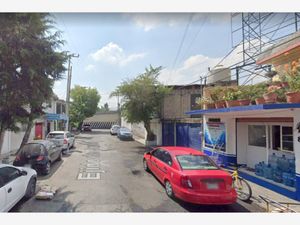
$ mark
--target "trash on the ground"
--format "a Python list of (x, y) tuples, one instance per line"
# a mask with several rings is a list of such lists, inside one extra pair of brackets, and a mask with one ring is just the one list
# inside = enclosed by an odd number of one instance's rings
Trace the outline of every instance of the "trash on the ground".
[(41, 200), (49, 200), (53, 199), (54, 196), (56, 192), (56, 188), (52, 187), (48, 185), (43, 185), (45, 186), (42, 186), (40, 191), (35, 195), (36, 199)]

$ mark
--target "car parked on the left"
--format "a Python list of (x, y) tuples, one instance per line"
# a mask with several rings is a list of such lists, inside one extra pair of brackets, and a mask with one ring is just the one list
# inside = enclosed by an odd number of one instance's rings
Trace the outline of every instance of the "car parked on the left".
[(62, 160), (62, 147), (57, 145), (53, 142), (46, 140), (36, 140), (28, 143), (21, 147), (17, 154), (15, 159), (13, 163), (14, 166), (21, 166), (30, 167), (34, 169), (38, 172), (44, 175), (46, 175), (50, 173), (51, 163)]
[(7, 212), (10, 210), (23, 198), (29, 199), (35, 195), (36, 187), (36, 180), (37, 174), (35, 170), (28, 168), (20, 167), (16, 167), (11, 165), (5, 164), (0, 164), (0, 212)]

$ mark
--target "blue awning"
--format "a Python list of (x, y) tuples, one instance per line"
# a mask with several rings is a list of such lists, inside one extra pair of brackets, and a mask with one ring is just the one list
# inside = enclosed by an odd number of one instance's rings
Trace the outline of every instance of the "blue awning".
[(186, 112), (185, 114), (190, 115), (196, 115), (215, 114), (223, 113), (240, 112), (253, 111), (268, 110), (285, 109), (300, 108), (300, 103), (281, 103), (277, 104), (263, 104), (257, 105), (241, 106), (226, 108), (215, 109), (199, 110), (194, 110)]
[(50, 121), (58, 120), (62, 120), (67, 121), (68, 119), (67, 115), (63, 114), (47, 113), (46, 115), (46, 119)]

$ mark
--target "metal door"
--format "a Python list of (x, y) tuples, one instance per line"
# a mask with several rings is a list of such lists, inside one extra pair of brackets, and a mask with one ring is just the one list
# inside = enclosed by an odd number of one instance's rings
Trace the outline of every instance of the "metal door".
[(163, 122), (162, 125), (162, 131), (163, 141), (162, 139), (163, 146), (174, 146), (175, 143), (174, 138), (174, 123), (172, 122)]

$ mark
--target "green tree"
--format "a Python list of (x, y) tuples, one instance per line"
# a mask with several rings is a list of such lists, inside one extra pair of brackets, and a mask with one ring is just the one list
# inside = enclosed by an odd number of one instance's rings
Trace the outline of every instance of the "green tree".
[(97, 112), (109, 112), (110, 111), (108, 103), (105, 103), (104, 105), (97, 109)]
[(58, 51), (59, 47), (64, 43), (60, 39), (60, 33), (54, 29), (53, 24), (54, 22), (48, 14), (42, 14), (14, 13), (12, 14), (0, 14), (0, 105), (3, 105), (0, 109), (0, 150), (2, 147), (4, 134), (5, 130), (19, 131), (19, 127), (17, 126), (18, 122), (27, 123), (27, 130), (22, 143), (27, 142), (32, 125), (33, 119), (43, 114), (43, 109), (42, 104), (49, 99), (52, 94), (52, 90), (53, 82), (61, 78), (65, 68), (63, 64), (66, 60), (66, 53)]
[(101, 97), (98, 92), (96, 88), (83, 87), (78, 85), (77, 85), (71, 90), (70, 94), (71, 100), (72, 101), (70, 105), (70, 122), (73, 127), (76, 127), (80, 129), (81, 126), (85, 118), (93, 116), (96, 112), (98, 107), (97, 107)]
[(162, 101), (165, 95), (169, 93), (170, 89), (166, 87), (158, 81), (158, 77), (162, 68), (163, 67), (159, 67), (153, 68), (150, 64), (150, 67), (145, 69), (145, 72), (137, 76), (136, 78), (127, 80), (122, 82), (120, 86), (117, 87), (115, 91), (111, 93), (111, 97), (120, 95), (122, 98), (121, 113), (129, 123), (136, 123), (143, 122), (145, 128), (147, 132), (147, 140), (150, 141), (155, 139), (155, 136), (152, 131), (150, 126), (150, 122), (153, 117), (159, 116), (161, 108)]

